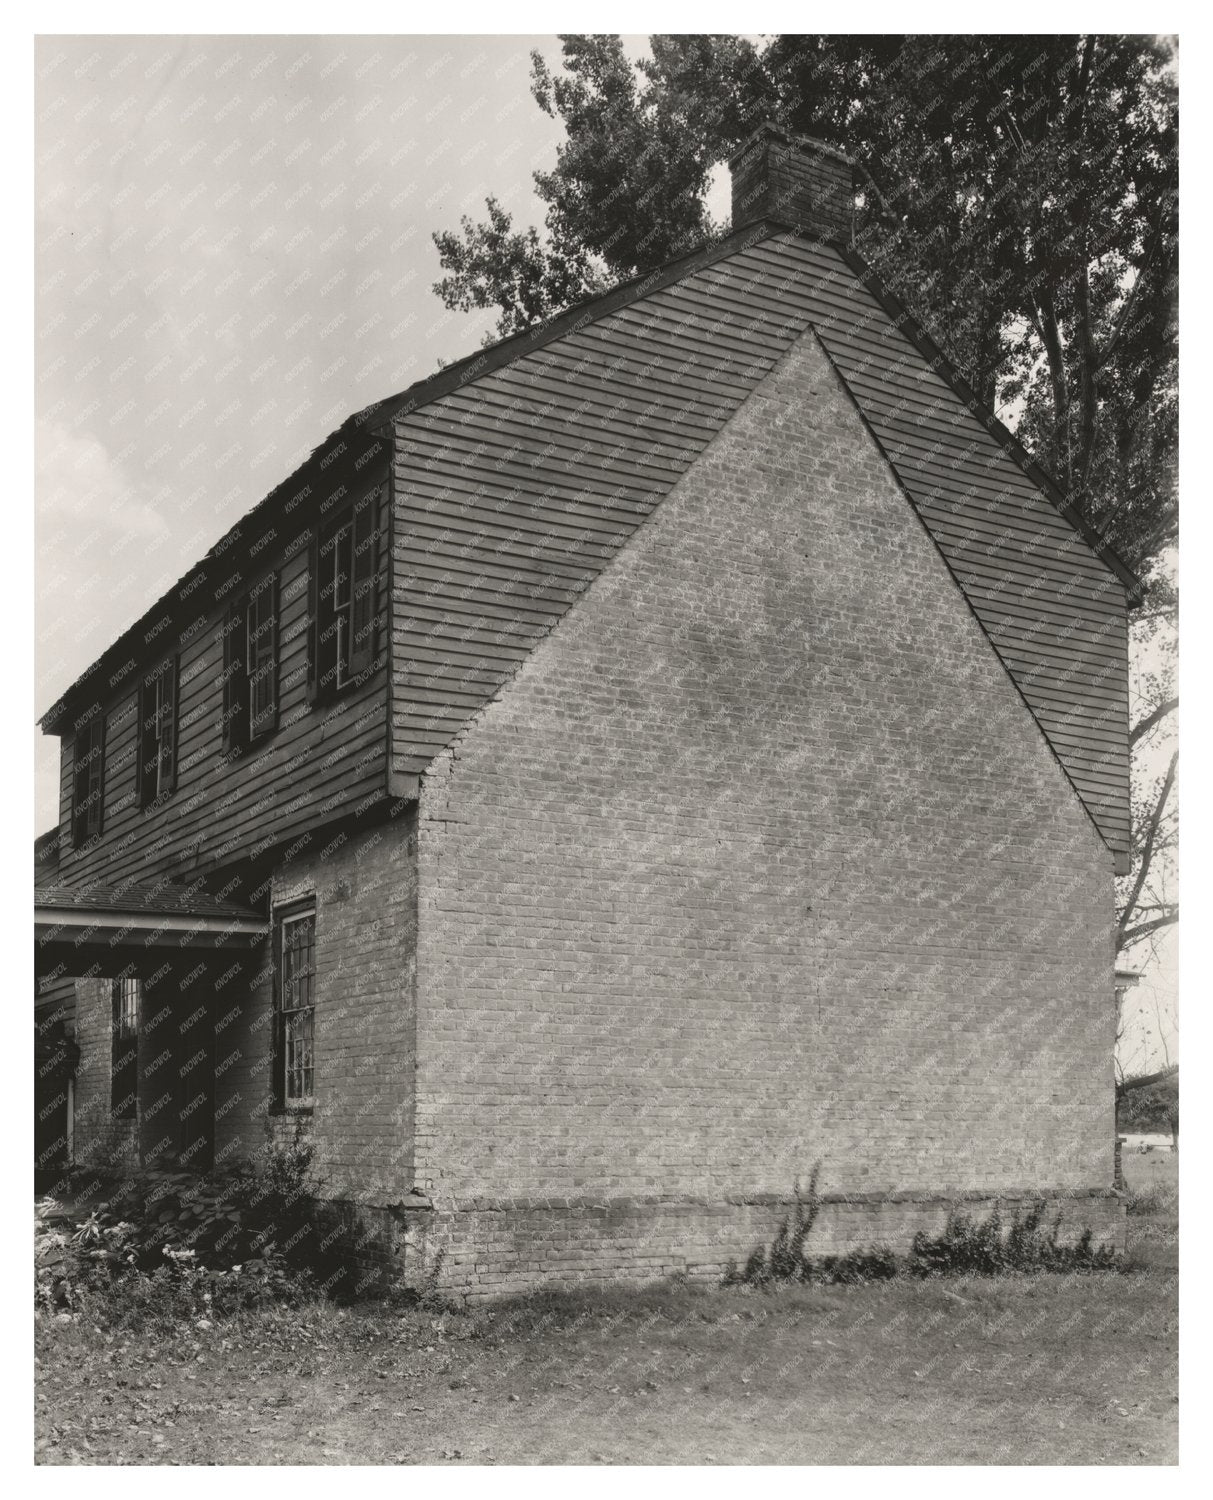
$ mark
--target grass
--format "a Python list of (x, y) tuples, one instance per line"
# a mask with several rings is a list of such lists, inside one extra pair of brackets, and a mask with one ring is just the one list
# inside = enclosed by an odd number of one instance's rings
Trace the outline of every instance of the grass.
[(165, 1340), (106, 1334), (76, 1319), (38, 1317), (36, 1443), (41, 1463), (630, 1464), (880, 1463), (1151, 1464), (1176, 1462), (1177, 1339), (1176, 1198), (1137, 1159), (1125, 1168), (1141, 1209), (1129, 1218), (1131, 1268), (1120, 1272), (787, 1289), (774, 1294), (681, 1285), (537, 1295), (462, 1314), (313, 1305), (295, 1312), (278, 1309), (224, 1324), (180, 1328)]

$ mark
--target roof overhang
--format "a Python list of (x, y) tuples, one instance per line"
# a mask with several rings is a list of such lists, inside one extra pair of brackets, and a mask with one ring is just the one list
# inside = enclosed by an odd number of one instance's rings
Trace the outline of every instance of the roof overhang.
[(269, 923), (254, 916), (195, 914), (178, 910), (144, 910), (138, 912), (79, 907), (41, 900), (35, 899), (35, 973), (41, 978), (53, 973), (75, 977), (112, 974), (144, 958), (160, 962), (169, 957), (225, 952), (249, 952), (269, 935)]

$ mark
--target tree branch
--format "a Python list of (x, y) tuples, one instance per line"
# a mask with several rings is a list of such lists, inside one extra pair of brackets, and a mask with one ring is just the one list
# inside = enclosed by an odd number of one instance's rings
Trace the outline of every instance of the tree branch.
[(1131, 918), (1150, 870), (1156, 841), (1163, 813), (1173, 785), (1178, 756), (1178, 749), (1172, 755), (1169, 766), (1148, 824), (1137, 875), (1129, 898), (1124, 908), (1118, 924), (1118, 930), (1122, 938)]
[(1137, 925), (1132, 928), (1120, 932), (1118, 938), (1118, 951), (1124, 951), (1142, 938), (1162, 929), (1176, 924), (1179, 919), (1179, 911), (1177, 907), (1166, 915)]
[(1154, 727), (1177, 708), (1179, 699), (1175, 697), (1163, 702), (1130, 730), (1129, 744), (1130, 750), (1155, 728)]

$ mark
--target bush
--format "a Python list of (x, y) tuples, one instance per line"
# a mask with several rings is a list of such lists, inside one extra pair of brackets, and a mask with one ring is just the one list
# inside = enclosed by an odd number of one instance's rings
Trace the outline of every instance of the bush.
[(74, 1226), (52, 1198), (35, 1205), (35, 1302), (41, 1308), (90, 1312), (110, 1323), (226, 1315), (275, 1302), (292, 1302), (315, 1293), (317, 1280), (324, 1275), (331, 1286), (349, 1282), (350, 1234), (325, 1229), (311, 1180), (311, 1146), (298, 1142), (287, 1150), (267, 1151), (260, 1160), (205, 1179), (186, 1173), (133, 1173)]
[(887, 1248), (875, 1246), (841, 1255), (810, 1256), (804, 1245), (821, 1209), (815, 1167), (806, 1199), (796, 1185), (796, 1213), (783, 1221), (769, 1249), (756, 1247), (741, 1270), (731, 1261), (724, 1276), (724, 1284), (769, 1288), (780, 1283), (856, 1284), (905, 1276), (924, 1277), (959, 1274), (996, 1275), (1005, 1273), (1110, 1269), (1117, 1263), (1111, 1247), (1094, 1248), (1090, 1229), (1084, 1230), (1073, 1246), (1060, 1243), (1062, 1215), (1059, 1211), (1050, 1228), (1044, 1228), (1045, 1203), (1033, 1204), (1022, 1217), (1017, 1212), (1007, 1226), (997, 1209), (981, 1223), (954, 1211), (940, 1235), (916, 1234), (908, 1257), (899, 1257)]
[(986, 1221), (978, 1223), (962, 1213), (952, 1213), (943, 1232), (934, 1238), (921, 1231), (915, 1236), (911, 1248), (909, 1269), (916, 1275), (961, 1274), (995, 1275), (1010, 1272), (1065, 1271), (1110, 1268), (1115, 1264), (1115, 1254), (1111, 1247), (1093, 1248), (1091, 1229), (1085, 1229), (1075, 1244), (1067, 1246), (1060, 1242), (1062, 1215), (1059, 1210), (1050, 1229), (1043, 1228), (1045, 1204), (1038, 1201), (1022, 1217), (1016, 1212), (1004, 1234), (1002, 1218), (996, 1209)]

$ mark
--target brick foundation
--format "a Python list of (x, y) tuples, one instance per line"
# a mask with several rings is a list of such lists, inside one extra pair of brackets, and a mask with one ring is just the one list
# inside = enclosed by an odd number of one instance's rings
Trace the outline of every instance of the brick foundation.
[[(757, 1246), (768, 1246), (795, 1201), (772, 1194), (718, 1202), (692, 1198), (539, 1201), (481, 1200), (446, 1211), (412, 1211), (395, 1215), (363, 1211), (366, 1221), (381, 1226), (376, 1260), (384, 1271), (419, 1289), (431, 1279), (440, 1291), (473, 1299), (517, 1293), (541, 1286), (641, 1282), (678, 1274), (705, 1281), (719, 1280), (731, 1260), (741, 1266)], [(959, 1209), (980, 1222), (997, 1209), (1007, 1218), (1044, 1198), (1047, 1221), (1062, 1213), (1062, 1241), (1070, 1243), (1089, 1227), (1096, 1245), (1124, 1250), (1125, 1210), (1121, 1197), (1105, 1188), (1082, 1192), (1021, 1192), (983, 1193), (826, 1196), (806, 1248), (814, 1256), (878, 1247), (906, 1253), (917, 1231), (941, 1232), (951, 1211)]]

